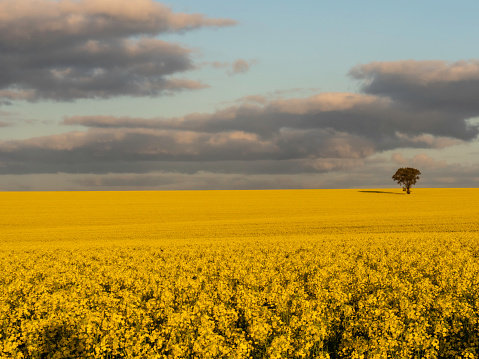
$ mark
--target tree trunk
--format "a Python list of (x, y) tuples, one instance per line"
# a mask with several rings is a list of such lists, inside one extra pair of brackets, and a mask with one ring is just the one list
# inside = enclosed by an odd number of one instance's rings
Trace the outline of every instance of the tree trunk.
[(410, 187), (407, 187), (407, 194), (410, 194)]

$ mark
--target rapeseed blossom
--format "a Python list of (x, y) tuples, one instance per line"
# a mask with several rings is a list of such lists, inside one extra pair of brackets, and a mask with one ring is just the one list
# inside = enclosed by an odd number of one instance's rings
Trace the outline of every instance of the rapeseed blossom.
[(479, 354), (479, 223), (479, 190), (447, 190), (417, 189), (411, 196), (361, 192), (356, 190), (280, 191), (33, 193), (0, 193), (4, 214), (0, 224), (0, 324), (0, 357), (11, 358), (342, 358), (441, 358), (450, 357), (477, 358)]

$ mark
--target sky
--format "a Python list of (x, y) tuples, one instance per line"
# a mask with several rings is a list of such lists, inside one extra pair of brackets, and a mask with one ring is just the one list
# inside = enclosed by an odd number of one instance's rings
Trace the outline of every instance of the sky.
[(470, 0), (454, 1), (298, 1), (150, 0), (0, 0), (0, 191), (103, 190), (194, 190), (330, 188), (399, 188), (391, 177), (399, 167), (415, 167), (423, 173), (416, 186), (434, 188), (479, 187), (479, 51), (477, 47), (479, 2)]

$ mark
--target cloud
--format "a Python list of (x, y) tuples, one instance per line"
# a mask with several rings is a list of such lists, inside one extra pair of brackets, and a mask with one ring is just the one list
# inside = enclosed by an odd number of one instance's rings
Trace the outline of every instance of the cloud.
[(243, 59), (241, 59), (234, 61), (231, 67), (232, 67), (230, 74), (230, 75), (247, 73), (250, 69), (252, 65), (256, 64), (259, 62), (257, 60), (247, 61)]
[(357, 66), (350, 70), (349, 75), (355, 79), (362, 80), (362, 91), (369, 94), (389, 97), (419, 109), (437, 109), (443, 111), (451, 111), (459, 113), (463, 116), (471, 117), (479, 111), (479, 104), (476, 95), (479, 91), (479, 60), (473, 59), (467, 61), (458, 61), (453, 63), (442, 61), (416, 61), (412, 60), (389, 62), (375, 62)]
[[(395, 188), (401, 190), (391, 178), (399, 166), (392, 164), (388, 165), (388, 161), (379, 161), (375, 159), (367, 159), (361, 162), (332, 171), (312, 171), (308, 173), (288, 171), (291, 165), (291, 161), (279, 163), (277, 172), (261, 172), (253, 173), (233, 168), (239, 164), (230, 162), (220, 164), (213, 172), (208, 169), (182, 172), (173, 170), (164, 163), (159, 164), (153, 172), (150, 164), (148, 172), (120, 173), (111, 173), (105, 172), (97, 174), (84, 172), (79, 174), (70, 173), (34, 174), (28, 176), (18, 175), (3, 175), (0, 185), (0, 190), (124, 190), (128, 189), (169, 190), (255, 189), (318, 188)], [(421, 169), (422, 174), (416, 188), (469, 187), (476, 187), (479, 183), (479, 162), (468, 166), (451, 164), (444, 168), (434, 169)], [(258, 163), (258, 167), (272, 165), (271, 161)], [(229, 170), (221, 172), (221, 165)], [(197, 162), (188, 165), (198, 166)]]
[(154, 187), (167, 185), (176, 183), (173, 175), (167, 175), (137, 174), (123, 174), (117, 175), (86, 177), (74, 181), (83, 186), (94, 187), (118, 187), (122, 188), (127, 187), (148, 187), (152, 186)]
[(67, 118), (63, 123), (83, 125), (90, 127), (142, 127), (209, 132), (236, 131), (250, 132), (265, 137), (277, 135), (282, 131), (295, 130), (313, 131), (319, 129), (351, 134), (374, 142), (378, 149), (384, 150), (406, 146), (413, 147), (430, 147), (439, 148), (456, 144), (474, 139), (479, 132), (477, 125), (471, 125), (458, 113), (442, 112), (434, 109), (418, 111), (383, 97), (365, 94), (337, 93), (322, 93), (305, 98), (293, 98), (268, 101), (265, 97), (248, 97), (240, 105), (227, 107), (211, 114), (203, 114), (193, 113), (180, 118), (158, 119), (145, 119), (100, 117), (96, 116)]
[(11, 119), (12, 115), (14, 115), (13, 113), (5, 111), (1, 111), (0, 109), (0, 128), (3, 127), (7, 127), (12, 125), (12, 124), (9, 120), (9, 122), (2, 121), (2, 117), (4, 119)]
[(311, 188), (311, 184), (307, 184), (295, 175), (265, 175), (223, 174), (219, 177), (216, 173), (206, 172), (200, 172), (193, 175), (189, 174), (169, 173), (137, 174), (122, 174), (92, 175), (72, 180), (77, 185), (90, 189), (96, 189), (107, 188), (111, 190), (125, 189), (126, 188), (133, 189), (138, 188), (170, 190), (180, 189), (185, 190), (200, 189), (207, 190), (248, 189), (270, 189), (275, 188), (279, 189), (290, 188)]
[(209, 65), (216, 69), (229, 68), (231, 69), (227, 72), (230, 76), (238, 74), (247, 73), (253, 65), (257, 64), (260, 61), (256, 60), (253, 60), (249, 61), (242, 59), (238, 59), (232, 63), (224, 62), (203, 62), (202, 65)]
[(240, 102), (247, 102), (259, 104), (263, 105), (267, 103), (268, 101), (266, 96), (258, 95), (249, 95), (247, 96), (243, 97), (237, 101)]
[(447, 163), (443, 160), (439, 161), (423, 153), (418, 154), (409, 159), (407, 159), (398, 153), (394, 153), (391, 157), (391, 161), (397, 164), (407, 167), (412, 167), (422, 169), (429, 169), (427, 170), (436, 169), (442, 169), (447, 167)]
[(5, 49), (24, 49), (34, 47), (57, 47), (66, 43), (71, 42), (83, 44), (94, 38), (101, 40), (108, 40), (143, 35), (155, 36), (161, 33), (176, 32), (182, 32), (204, 27), (219, 27), (235, 25), (236, 21), (229, 19), (212, 19), (200, 14), (173, 13), (169, 8), (157, 2), (150, 0), (137, 0), (133, 2), (128, 0), (80, 0), (76, 1), (70, 0), (57, 1), (45, 0), (20, 0), (16, 1), (0, 0), (0, 16), (1, 30), (0, 41)]
[(402, 165), (407, 165), (409, 161), (400, 154), (398, 153), (393, 153), (391, 157), (391, 161), (397, 164)]
[(442, 160), (440, 161), (436, 160), (429, 156), (425, 154), (419, 154), (414, 156), (411, 160), (412, 165), (419, 168), (432, 169), (441, 169), (447, 167), (447, 166), (446, 162)]
[(35, 97), (35, 92), (30, 90), (20, 90), (16, 89), (18, 90), (0, 90), (0, 106), (5, 105), (11, 105), (12, 101), (21, 100), (33, 100)]
[[(427, 113), (420, 115), (404, 111), (392, 115), (394, 104), (389, 100), (369, 95), (334, 93), (325, 93), (301, 99), (284, 99), (263, 103), (247, 103), (223, 109), (211, 114), (193, 114), (176, 118), (155, 118), (151, 119), (107, 116), (80, 116), (64, 118), (63, 125), (87, 126), (87, 131), (74, 131), (60, 134), (21, 140), (0, 142), (0, 155), (4, 162), (9, 164), (2, 170), (16, 172), (37, 171), (42, 161), (46, 172), (92, 171), (131, 172), (140, 166), (148, 166), (148, 161), (153, 170), (161, 161), (176, 164), (178, 170), (183, 172), (185, 167), (177, 164), (181, 162), (197, 163), (196, 170), (222, 171), (216, 163), (231, 161), (241, 162), (241, 168), (248, 173), (257, 173), (265, 170), (278, 171), (274, 166), (256, 166), (257, 161), (289, 161), (288, 166), (298, 173), (303, 172), (340, 170), (356, 165), (361, 166), (363, 160), (379, 151), (403, 147), (434, 148), (459, 143), (454, 138), (425, 134), (420, 122), (426, 122), (428, 130), (433, 133), (440, 132), (442, 123)], [(35, 161), (39, 165), (31, 167), (31, 161)], [(167, 166), (174, 171), (174, 165)]]
[(206, 65), (210, 65), (214, 68), (220, 69), (221, 68), (225, 68), (230, 66), (228, 62), (220, 62), (214, 61), (216, 62), (205, 62), (201, 64)]
[(172, 76), (195, 68), (191, 50), (180, 45), (162, 41), (153, 37), (162, 33), (183, 32), (205, 27), (218, 27), (235, 25), (235, 21), (228, 19), (212, 19), (200, 14), (173, 13), (169, 8), (152, 0), (107, 0), (103, 1), (85, 0), (74, 1), (70, 0), (57, 1), (45, 0), (0, 0), (0, 102), (23, 99), (28, 100), (50, 99), (64, 101), (85, 98), (108, 98), (121, 95), (136, 96), (156, 96), (206, 87), (203, 83), (188, 79), (179, 79)]
[[(466, 144), (478, 138), (478, 124), (467, 120), (479, 116), (479, 111), (472, 111), (469, 105), (465, 109), (428, 107), (426, 102), (420, 107), (388, 92), (373, 94), (367, 93), (320, 93), (301, 98), (279, 98), (257, 95), (246, 96), (240, 102), (211, 113), (193, 113), (180, 117), (141, 118), (105, 116), (73, 116), (64, 118), (63, 126), (76, 126), (77, 130), (54, 135), (10, 141), (0, 141), (0, 174), (53, 173), (87, 174), (108, 176), (117, 185), (139, 184), (132, 174), (142, 174), (142, 182), (154, 184), (158, 177), (147, 177), (152, 173), (158, 172), (171, 174), (171, 178), (181, 177), (188, 183), (197, 183), (189, 177), (207, 173), (211, 176), (241, 175), (243, 183), (253, 183), (244, 180), (244, 176), (256, 176), (261, 179), (257, 184), (277, 176), (299, 176), (287, 183), (311, 183), (309, 176), (320, 173), (343, 182), (334, 173), (350, 173), (349, 181), (372, 181), (370, 170), (388, 174), (397, 164), (415, 166), (435, 174), (436, 178), (448, 176), (439, 173), (446, 171), (465, 173), (464, 167), (455, 167), (422, 153), (421, 149), (433, 150)], [(398, 83), (407, 83), (409, 74), (393, 68)], [(390, 161), (373, 161), (384, 151), (395, 151)], [(418, 150), (415, 155), (407, 159), (400, 155), (401, 149)], [(461, 74), (460, 85), (469, 86)], [(432, 63), (431, 66), (443, 67), (443, 63)], [(374, 70), (382, 66), (370, 65)], [(394, 81), (390, 80), (390, 87), (394, 88)], [(445, 88), (450, 82), (444, 81)]]
[(404, 141), (404, 147), (406, 147), (405, 144), (408, 143), (408, 147), (424, 147), (435, 148), (439, 149), (467, 143), (463, 140), (440, 136), (434, 136), (430, 134), (425, 134), (413, 136), (409, 136), (398, 132), (395, 137)]

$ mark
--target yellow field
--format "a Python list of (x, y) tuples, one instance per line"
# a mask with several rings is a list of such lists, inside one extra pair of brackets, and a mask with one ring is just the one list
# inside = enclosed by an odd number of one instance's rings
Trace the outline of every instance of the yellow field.
[(479, 225), (479, 189), (413, 189), (412, 195), (406, 195), (399, 189), (387, 190), (357, 190), (227, 191), (117, 192), (46, 192), (0, 193), (2, 246), (17, 248), (36, 246), (110, 245), (112, 241), (117, 245), (142, 243), (150, 245), (159, 241), (170, 240), (226, 239), (273, 238), (297, 236), (315, 238), (326, 234), (341, 235), (381, 233), (412, 233), (477, 232)]
[(479, 357), (479, 189), (413, 189), (409, 196), (400, 189), (355, 190), (214, 191), (140, 192), (36, 192), (0, 193), (0, 357), (52, 358), (73, 357), (119, 358), (124, 357), (157, 358), (249, 358), (389, 358), (427, 357), (432, 358)]

